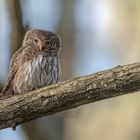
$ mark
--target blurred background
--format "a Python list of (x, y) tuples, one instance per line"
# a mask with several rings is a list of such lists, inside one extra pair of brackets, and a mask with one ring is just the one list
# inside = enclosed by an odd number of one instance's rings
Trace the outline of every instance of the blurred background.
[[(2, 89), (7, 77), (9, 62), (12, 55), (21, 45), (26, 30), (33, 28), (45, 29), (53, 31), (59, 34), (62, 38), (62, 43), (61, 60), (63, 72), (63, 80), (65, 80), (78, 76), (86, 75), (92, 73), (114, 67), (114, 66), (126, 64), (140, 61), (140, 0), (41, 0), (37, 1), (33, 0), (0, 0), (0, 89)], [(131, 95), (123, 96), (105, 100), (91, 104), (85, 105), (72, 110), (41, 118), (18, 126), (16, 131), (12, 131), (11, 128), (0, 130), (0, 140), (93, 140), (91, 139), (100, 140), (140, 140), (140, 108), (139, 110), (140, 101), (139, 103), (140, 94), (133, 94)]]

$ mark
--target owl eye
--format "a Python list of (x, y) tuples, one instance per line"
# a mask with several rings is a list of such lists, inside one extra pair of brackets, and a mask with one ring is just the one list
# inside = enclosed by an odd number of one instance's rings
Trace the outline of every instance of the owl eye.
[(51, 43), (50, 39), (49, 41), (48, 39), (46, 42), (47, 45), (50, 45)]
[(35, 39), (34, 42), (37, 43), (40, 41), (37, 39)]

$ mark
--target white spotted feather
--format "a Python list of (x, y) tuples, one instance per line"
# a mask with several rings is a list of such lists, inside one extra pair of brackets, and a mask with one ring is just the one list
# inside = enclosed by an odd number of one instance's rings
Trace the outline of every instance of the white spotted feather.
[(20, 83), (16, 83), (12, 84), (14, 85), (13, 90), (19, 93), (23, 93), (27, 91), (31, 91), (31, 90), (46, 86), (51, 84), (59, 82), (60, 78), (60, 67), (58, 67), (59, 59), (55, 56), (44, 57), (41, 55), (39, 55), (39, 56), (33, 59), (33, 61), (31, 61), (25, 62), (25, 63), (23, 67), (23, 78), (21, 82)]

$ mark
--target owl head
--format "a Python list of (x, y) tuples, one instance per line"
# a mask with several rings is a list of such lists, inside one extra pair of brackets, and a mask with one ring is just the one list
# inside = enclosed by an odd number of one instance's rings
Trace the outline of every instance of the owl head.
[(28, 31), (25, 36), (23, 42), (23, 47), (26, 46), (32, 46), (33, 48), (37, 48), (36, 49), (49, 55), (58, 55), (60, 53), (61, 45), (61, 41), (60, 37), (56, 34), (52, 32), (44, 30), (34, 29), (29, 31)]

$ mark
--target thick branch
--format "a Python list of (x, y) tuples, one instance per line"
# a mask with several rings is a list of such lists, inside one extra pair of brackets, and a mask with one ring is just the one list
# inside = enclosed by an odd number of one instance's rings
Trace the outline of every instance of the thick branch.
[(22, 95), (14, 96), (10, 98), (3, 100), (0, 101), (0, 129), (8, 127), (13, 127), (17, 125), (37, 118), (48, 115), (65, 110), (66, 110), (85, 104), (97, 101), (104, 99), (122, 95), (135, 92), (139, 90), (140, 90), (140, 63), (134, 63), (136, 64), (132, 64), (123, 66), (119, 66), (115, 68), (101, 72), (86, 76), (77, 78), (54, 85), (47, 87), (42, 88)]

